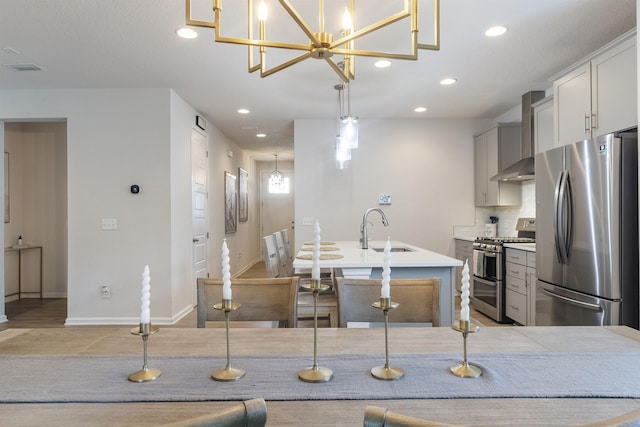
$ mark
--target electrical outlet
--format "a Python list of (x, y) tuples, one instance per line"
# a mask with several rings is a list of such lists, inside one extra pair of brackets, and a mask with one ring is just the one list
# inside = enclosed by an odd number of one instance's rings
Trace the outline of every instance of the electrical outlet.
[(102, 298), (107, 299), (111, 297), (111, 290), (109, 286), (108, 286), (105, 285), (101, 287), (101, 292)]
[(117, 219), (113, 218), (103, 218), (102, 220), (101, 229), (104, 230), (116, 230), (117, 228)]

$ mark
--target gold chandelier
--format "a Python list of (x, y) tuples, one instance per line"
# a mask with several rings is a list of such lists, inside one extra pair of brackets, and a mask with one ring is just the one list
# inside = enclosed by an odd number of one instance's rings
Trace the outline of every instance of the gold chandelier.
[[(250, 73), (260, 70), (260, 77), (266, 77), (309, 58), (323, 59), (346, 83), (355, 78), (355, 57), (360, 56), (404, 60), (417, 60), (419, 49), (440, 50), (440, 33), (439, 0), (434, 0), (434, 44), (419, 43), (418, 38), (418, 0), (404, 0), (404, 9), (361, 28), (355, 28), (352, 17), (356, 16), (355, 0), (350, 0), (350, 7), (346, 8), (343, 16), (342, 29), (339, 36), (335, 41), (333, 34), (325, 31), (325, 21), (324, 0), (318, 0), (318, 28), (315, 32), (305, 21), (289, 0), (278, 0), (280, 5), (308, 38), (310, 43), (306, 44), (267, 40), (266, 36), (267, 10), (264, 0), (261, 0), (256, 9), (254, 0), (248, 0), (247, 17), (247, 38), (229, 37), (221, 34), (222, 0), (212, 0), (212, 5), (214, 17), (213, 21), (194, 20), (191, 15), (192, 0), (186, 0), (186, 24), (188, 25), (215, 29), (214, 41), (219, 42), (244, 45), (249, 47), (248, 69)], [(407, 18), (410, 20), (410, 48), (404, 53), (387, 52), (355, 49), (355, 40)], [(271, 68), (266, 67), (266, 54), (268, 48), (288, 49), (303, 52), (297, 56)], [(253, 48), (259, 48), (259, 61), (255, 63)], [(344, 55), (340, 61), (334, 62), (333, 55)], [(254, 38), (254, 27), (259, 28), (259, 38)], [(344, 62), (344, 67), (339, 67), (337, 62)]]

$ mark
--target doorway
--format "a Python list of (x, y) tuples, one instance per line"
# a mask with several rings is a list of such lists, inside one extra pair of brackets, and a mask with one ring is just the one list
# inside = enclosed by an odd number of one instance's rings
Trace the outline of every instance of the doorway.
[[(67, 235), (67, 124), (65, 120), (31, 122), (4, 122), (4, 150), (8, 159), (8, 196), (4, 196), (9, 208), (5, 216), (4, 239), (5, 247), (17, 245), (20, 236), (24, 245), (42, 246), (42, 263), (39, 251), (26, 251), (22, 254), (20, 276), (18, 272), (18, 251), (5, 252), (4, 295), (15, 294), (11, 297), (5, 298), (5, 302), (29, 298), (39, 298), (40, 277), (42, 273), (42, 297), (52, 299), (67, 297), (68, 272)], [(17, 294), (19, 278), (21, 280), (20, 289), (23, 293)]]
[(295, 251), (294, 214), (294, 172), (291, 170), (280, 170), (284, 177), (285, 183), (282, 188), (276, 191), (270, 191), (269, 180), (270, 172), (262, 170), (260, 187), (261, 189), (261, 236), (266, 236), (285, 229), (289, 229), (289, 236), (292, 250)]
[[(208, 190), (208, 163), (207, 159), (208, 143), (207, 137), (193, 128), (191, 139), (192, 195), (192, 231), (193, 253), (193, 278), (192, 283), (196, 286), (197, 278), (203, 278), (208, 277), (207, 246), (208, 248), (208, 202), (207, 198)], [(197, 289), (194, 288), (193, 294), (195, 299), (192, 304), (197, 304)]]

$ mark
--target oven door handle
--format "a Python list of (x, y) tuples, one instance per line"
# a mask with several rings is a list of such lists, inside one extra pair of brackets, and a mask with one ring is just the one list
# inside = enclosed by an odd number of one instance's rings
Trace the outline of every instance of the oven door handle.
[(477, 281), (485, 285), (492, 287), (496, 287), (498, 286), (498, 282), (484, 279), (480, 277), (476, 276), (474, 276), (474, 281)]

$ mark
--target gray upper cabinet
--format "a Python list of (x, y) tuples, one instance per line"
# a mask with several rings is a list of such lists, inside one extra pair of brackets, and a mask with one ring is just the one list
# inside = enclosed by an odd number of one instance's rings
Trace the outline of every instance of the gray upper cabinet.
[(590, 57), (573, 66), (570, 70), (555, 78), (554, 83), (554, 108), (555, 112), (554, 129), (554, 146), (560, 146), (635, 126), (637, 125), (637, 63), (635, 29), (596, 52)]
[(490, 179), (502, 170), (519, 160), (521, 156), (520, 133), (520, 123), (503, 123), (474, 137), (475, 163), (475, 206), (513, 206), (521, 204), (521, 183), (505, 182)]
[(553, 96), (549, 96), (533, 104), (534, 124), (534, 136), (535, 154), (540, 153), (555, 148), (554, 139), (554, 119)]

